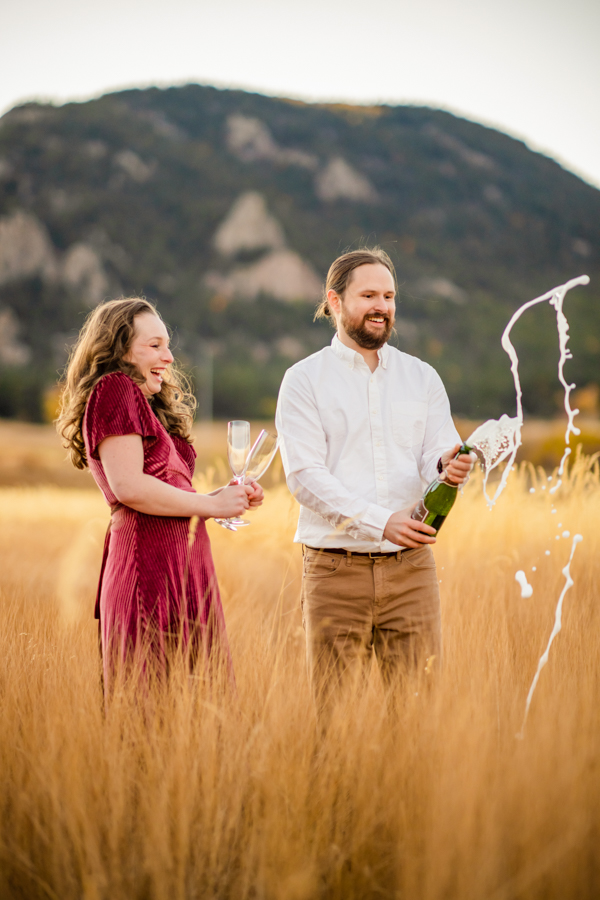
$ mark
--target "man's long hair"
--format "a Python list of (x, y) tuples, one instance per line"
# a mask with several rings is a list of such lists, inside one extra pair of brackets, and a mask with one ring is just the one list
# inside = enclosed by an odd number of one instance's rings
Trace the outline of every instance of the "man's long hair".
[(327, 299), (328, 290), (334, 290), (342, 300), (344, 293), (351, 279), (353, 270), (365, 264), (382, 264), (389, 270), (397, 288), (397, 282), (394, 264), (388, 254), (379, 247), (373, 247), (346, 252), (337, 258), (330, 267), (323, 292), (323, 296), (316, 310), (314, 319), (330, 318), (333, 324), (333, 318)]
[[(87, 402), (94, 387), (104, 375), (114, 372), (123, 372), (140, 385), (144, 383), (144, 378), (136, 365), (125, 361), (134, 337), (136, 316), (149, 313), (161, 317), (152, 303), (142, 298), (126, 298), (106, 302), (100, 305), (88, 316), (71, 354), (62, 383), (61, 409), (55, 424), (73, 464), (77, 469), (84, 469), (88, 464), (82, 430), (83, 419)], [(191, 429), (196, 401), (190, 391), (186, 377), (172, 364), (166, 370), (160, 391), (151, 400), (154, 412), (168, 432), (191, 442)]]

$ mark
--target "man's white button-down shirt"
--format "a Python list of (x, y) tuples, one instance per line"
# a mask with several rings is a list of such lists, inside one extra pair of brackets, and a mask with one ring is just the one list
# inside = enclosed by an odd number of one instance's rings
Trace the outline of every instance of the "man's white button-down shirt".
[(452, 421), (448, 397), (438, 374), (429, 364), (385, 344), (378, 352), (379, 364), (373, 374), (361, 355), (341, 343), (336, 334), (330, 346), (295, 364), (285, 375), (280, 390), (276, 420), (287, 484), (301, 506), (295, 541), (314, 547), (341, 548), (357, 552), (391, 552), (399, 548), (382, 537), (391, 513), (414, 506), (426, 485), (436, 476), (439, 456), (461, 440)]

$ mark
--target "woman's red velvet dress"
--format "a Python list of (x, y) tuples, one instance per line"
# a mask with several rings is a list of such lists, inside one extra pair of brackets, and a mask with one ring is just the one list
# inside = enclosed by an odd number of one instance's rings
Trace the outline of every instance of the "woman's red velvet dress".
[(109, 686), (116, 668), (140, 655), (142, 663), (150, 658), (161, 667), (169, 647), (174, 644), (188, 651), (193, 662), (218, 649), (227, 666), (230, 662), (223, 612), (204, 520), (198, 519), (195, 534), (191, 533), (189, 518), (146, 515), (120, 504), (110, 488), (98, 454), (98, 446), (107, 436), (137, 434), (142, 437), (144, 453), (143, 472), (182, 490), (193, 492), (192, 480), (196, 454), (191, 445), (181, 438), (169, 434), (155, 415), (139, 386), (123, 372), (115, 372), (102, 377), (94, 388), (88, 401), (83, 423), (83, 431), (89, 467), (111, 510), (111, 526), (107, 537), (95, 613), (100, 620), (105, 685)]

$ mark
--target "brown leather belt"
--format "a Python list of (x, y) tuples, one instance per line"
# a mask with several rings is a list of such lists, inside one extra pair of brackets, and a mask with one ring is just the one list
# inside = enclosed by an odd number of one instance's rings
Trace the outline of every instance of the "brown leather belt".
[(314, 552), (326, 554), (337, 554), (347, 556), (367, 557), (372, 559), (396, 557), (409, 548), (404, 548), (400, 550), (386, 553), (360, 552), (348, 550), (340, 548), (316, 548), (305, 545), (304, 546), (308, 549)]

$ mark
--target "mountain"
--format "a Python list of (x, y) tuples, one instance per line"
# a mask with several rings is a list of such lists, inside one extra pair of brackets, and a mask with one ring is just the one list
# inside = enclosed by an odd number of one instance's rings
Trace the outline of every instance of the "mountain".
[[(0, 119), (0, 416), (39, 419), (52, 404), (52, 389), (71, 343), (88, 310), (105, 297), (140, 294), (154, 300), (173, 331), (177, 354), (192, 368), (203, 414), (271, 416), (284, 368), (331, 340), (330, 326), (311, 320), (329, 262), (343, 250), (377, 242), (395, 261), (400, 281), (396, 345), (431, 362), (444, 377), (455, 411), (477, 419), (514, 410), (514, 388), (499, 335), (519, 304), (584, 271), (592, 278), (591, 286), (570, 293), (564, 308), (570, 321), (572, 358), (566, 377), (581, 386), (597, 384), (600, 346), (600, 192), (526, 145), (497, 131), (432, 108), (311, 104), (190, 84), (168, 89), (127, 90), (87, 102), (59, 106), (31, 103), (13, 109)], [(525, 408), (542, 416), (556, 412), (558, 344), (553, 310), (547, 304), (526, 314), (513, 334), (521, 357)]]

